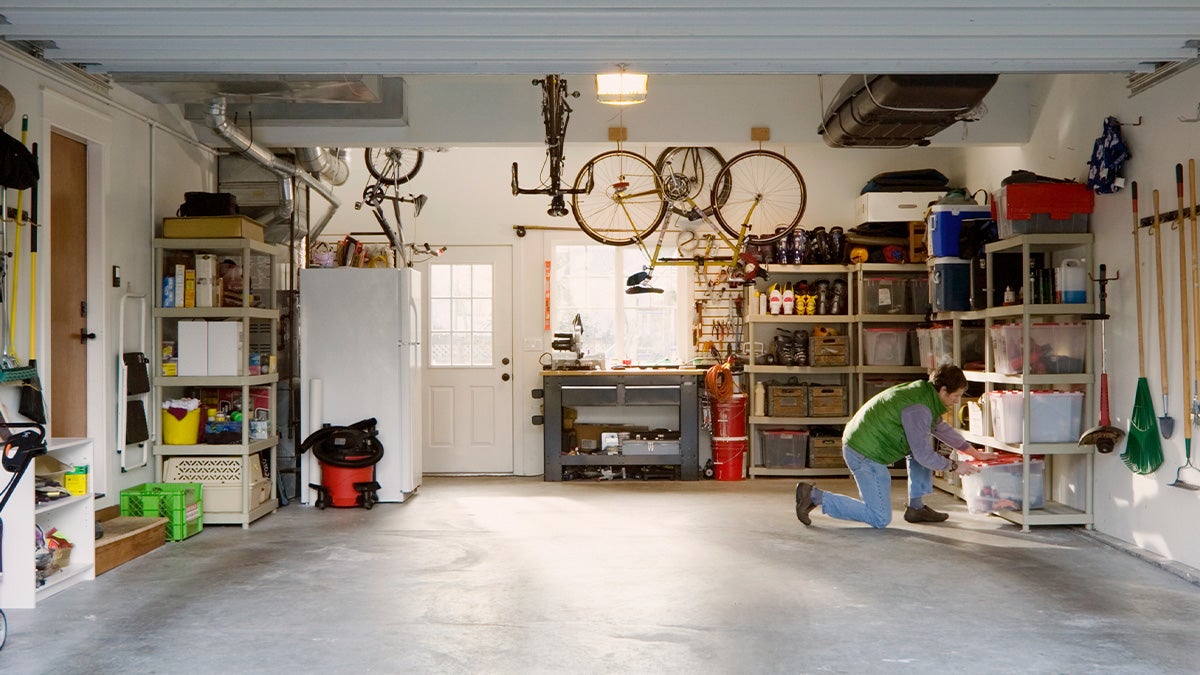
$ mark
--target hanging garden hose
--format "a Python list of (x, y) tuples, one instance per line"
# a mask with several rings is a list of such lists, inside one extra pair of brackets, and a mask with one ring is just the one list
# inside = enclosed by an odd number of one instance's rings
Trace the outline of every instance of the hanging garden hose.
[(706, 373), (705, 382), (706, 388), (715, 401), (722, 402), (730, 400), (733, 396), (734, 390), (734, 378), (730, 359), (724, 362), (710, 367)]

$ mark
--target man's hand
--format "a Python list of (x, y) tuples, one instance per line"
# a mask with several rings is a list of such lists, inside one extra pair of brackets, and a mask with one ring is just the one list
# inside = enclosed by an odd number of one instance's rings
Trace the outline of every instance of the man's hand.
[(975, 459), (984, 461), (993, 460), (999, 457), (998, 453), (990, 451), (974, 449), (974, 446), (968, 446), (965, 448), (960, 448), (959, 451), (970, 456)]
[(980, 468), (967, 462), (959, 462), (954, 471), (955, 474), (962, 476), (970, 475), (979, 472)]

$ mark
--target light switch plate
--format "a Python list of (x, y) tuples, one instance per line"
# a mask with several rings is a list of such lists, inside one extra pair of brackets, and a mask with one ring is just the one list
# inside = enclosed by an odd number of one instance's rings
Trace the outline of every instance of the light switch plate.
[(543, 342), (541, 338), (526, 338), (523, 343), (525, 351), (543, 351)]

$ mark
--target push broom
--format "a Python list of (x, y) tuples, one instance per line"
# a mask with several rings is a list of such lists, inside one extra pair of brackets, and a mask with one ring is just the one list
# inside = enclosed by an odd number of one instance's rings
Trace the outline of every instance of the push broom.
[[(1195, 331), (1196, 371), (1193, 375), (1200, 379), (1200, 294), (1196, 294), (1200, 286), (1200, 249), (1197, 242), (1197, 214), (1195, 160), (1189, 161), (1189, 196), (1191, 203), (1190, 220), (1192, 255), (1191, 267), (1193, 278), (1193, 307), (1196, 311), (1193, 327)], [(1190, 433), (1185, 433), (1185, 464), (1178, 468), (1175, 480), (1170, 486), (1193, 490), (1200, 490), (1200, 469), (1193, 464), (1192, 458)], [(1183, 230), (1183, 207), (1182, 164), (1177, 164), (1176, 169), (1179, 221), (1181, 234)], [(1193, 394), (1190, 413), (1185, 419), (1185, 432), (1190, 432), (1193, 422), (1200, 406), (1197, 396), (1196, 384), (1193, 380)], [(1183, 335), (1185, 350), (1189, 336)], [(1185, 386), (1187, 386), (1186, 373), (1185, 369)], [(1184, 312), (1186, 326), (1186, 306)]]
[(1140, 225), (1138, 215), (1138, 193), (1137, 182), (1132, 182), (1131, 187), (1135, 260), (1135, 278), (1139, 358), (1139, 378), (1137, 384), (1133, 409), (1130, 418), (1125, 451), (1119, 456), (1132, 472), (1143, 475), (1152, 473), (1161, 465), (1163, 458), (1160, 438), (1153, 406), (1153, 398), (1145, 372), (1142, 306), (1142, 291), (1140, 267)]

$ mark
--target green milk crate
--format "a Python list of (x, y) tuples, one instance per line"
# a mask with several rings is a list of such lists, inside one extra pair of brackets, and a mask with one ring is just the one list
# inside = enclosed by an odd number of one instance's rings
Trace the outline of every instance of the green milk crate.
[(202, 483), (146, 483), (120, 491), (120, 512), (122, 516), (151, 517), (165, 517), (169, 520), (166, 538), (170, 541), (179, 541), (198, 533), (203, 529)]

